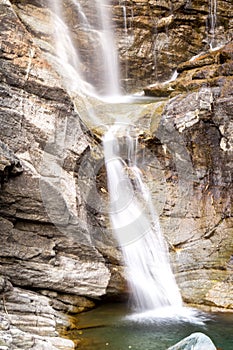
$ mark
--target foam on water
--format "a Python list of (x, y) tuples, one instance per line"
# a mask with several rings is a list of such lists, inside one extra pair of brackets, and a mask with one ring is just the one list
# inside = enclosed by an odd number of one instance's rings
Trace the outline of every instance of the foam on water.
[[(106, 133), (103, 140), (108, 182), (108, 187), (110, 199), (110, 208), (109, 213), (113, 229), (122, 251), (127, 269), (127, 274), (129, 285), (132, 291), (134, 305), (135, 309), (141, 312), (169, 306), (182, 307), (182, 299), (169, 263), (168, 248), (161, 231), (158, 216), (153, 206), (149, 190), (143, 180), (141, 172), (137, 165), (137, 143), (127, 130), (122, 130), (122, 125), (114, 125)], [(123, 159), (121, 153), (121, 145), (117, 135), (124, 132), (126, 136), (124, 140), (127, 151), (128, 159)]]
[(184, 307), (169, 306), (138, 313), (133, 313), (125, 317), (125, 320), (140, 323), (152, 323), (157, 322), (162, 323), (185, 322), (200, 325), (204, 325), (206, 321), (211, 317), (204, 313), (192, 308)]

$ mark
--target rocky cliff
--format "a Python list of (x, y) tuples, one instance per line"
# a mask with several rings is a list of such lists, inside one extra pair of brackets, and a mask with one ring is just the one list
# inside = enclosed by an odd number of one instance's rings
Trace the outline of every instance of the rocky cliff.
[[(32, 37), (18, 18), (9, 1), (0, 1), (1, 29), (1, 129), (0, 160), (1, 184), (0, 214), (1, 250), (0, 284), (1, 296), (1, 347), (12, 349), (18, 348), (27, 349), (73, 349), (73, 342), (58, 337), (58, 331), (69, 326), (71, 321), (68, 316), (92, 307), (94, 304), (92, 300), (100, 297), (106, 293), (110, 278), (110, 270), (102, 256), (90, 241), (90, 235), (82, 217), (82, 203), (76, 200), (76, 194), (67, 201), (63, 198), (76, 186), (73, 174), (75, 165), (81, 155), (88, 146), (88, 139), (82, 130), (79, 118), (68, 95), (62, 86), (58, 76), (42, 55), (40, 50), (34, 43)], [(51, 170), (64, 164), (66, 168), (60, 167), (62, 174), (57, 183), (52, 181), (53, 176)], [(46, 202), (47, 198), (52, 198), (54, 207), (47, 209)]]
[(178, 280), (183, 291), (183, 297), (186, 301), (208, 305), (224, 307), (232, 309), (232, 150), (232, 69), (233, 47), (232, 42), (220, 49), (182, 64), (177, 68), (180, 73), (176, 81), (165, 84), (157, 84), (146, 89), (145, 92), (151, 95), (170, 96), (169, 102), (165, 104), (161, 117), (159, 127), (153, 131), (155, 138), (149, 142), (156, 155), (164, 165), (168, 195), (168, 201), (165, 205), (161, 216), (165, 226), (165, 230), (171, 243), (173, 260), (178, 272)]
[[(98, 136), (81, 121), (79, 112), (84, 106), (79, 100), (75, 107), (52, 64), (54, 52), (50, 39), (51, 35), (50, 14), (45, 1), (16, 1), (0, 0), (0, 26), (1, 30), (0, 65), (1, 117), (0, 130), (0, 177), (1, 181), (0, 204), (0, 282), (1, 304), (0, 346), (4, 349), (74, 349), (74, 343), (66, 338), (66, 329), (75, 327), (74, 315), (93, 307), (97, 300), (110, 296), (119, 296), (126, 292), (121, 256), (107, 230), (108, 223), (99, 205), (106, 200), (105, 171), (100, 157)], [(122, 64), (122, 72), (128, 72), (121, 83), (126, 87), (145, 88), (146, 95), (162, 97), (162, 104), (152, 106), (140, 124), (144, 127), (140, 135), (140, 141), (149, 154), (144, 166), (145, 175), (153, 192), (154, 201), (160, 203), (159, 210), (163, 230), (169, 244), (173, 266), (184, 300), (189, 303), (233, 311), (232, 273), (233, 269), (232, 222), (231, 216), (232, 194), (232, 82), (233, 50), (230, 41), (232, 33), (232, 21), (230, 17), (230, 1), (218, 1), (217, 21), (210, 26), (209, 2), (191, 1), (141, 1), (113, 2), (113, 12)], [(164, 84), (145, 85), (167, 79), (176, 68), (179, 74), (175, 81)], [(96, 203), (88, 182), (92, 174), (96, 182)], [(221, 49), (209, 52), (210, 45), (225, 44)], [(121, 16), (126, 5), (126, 22)], [(188, 60), (202, 51), (202, 56)], [(150, 166), (156, 160), (157, 167)]]
[(220, 45), (227, 43), (232, 37), (232, 22), (231, 15), (232, 5), (231, 1), (197, 0), (180, 0), (176, 1), (152, 0), (122, 0), (120, 1), (114, 1), (115, 6), (113, 12), (118, 34), (117, 34), (122, 70), (122, 75), (125, 79), (124, 86), (135, 91), (142, 89), (145, 85), (153, 83), (155, 81), (165, 81), (171, 78), (178, 65), (203, 51), (207, 51), (210, 47), (214, 48)]

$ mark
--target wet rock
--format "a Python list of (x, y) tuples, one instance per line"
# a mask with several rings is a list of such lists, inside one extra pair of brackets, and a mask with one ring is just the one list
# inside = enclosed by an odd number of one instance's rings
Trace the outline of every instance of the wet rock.
[[(190, 59), (202, 51), (206, 52), (211, 47), (216, 47), (228, 42), (232, 37), (231, 32), (232, 24), (228, 16), (229, 6), (229, 1), (221, 1), (217, 6), (215, 27), (211, 26), (211, 14), (208, 7), (208, 2), (204, 3), (200, 1), (166, 1), (148, 1), (128, 1), (125, 10), (126, 16), (124, 20), (122, 16), (124, 3), (116, 4), (114, 8), (114, 17), (122, 67), (122, 77), (123, 83), (128, 89), (137, 90), (155, 82), (162, 82), (170, 79), (177, 66)], [(128, 66), (127, 75), (125, 72)]]
[(193, 333), (188, 337), (180, 341), (180, 342), (173, 346), (168, 348), (168, 350), (216, 350), (216, 348), (215, 346), (209, 337), (202, 333)]
[(220, 52), (220, 61), (222, 64), (227, 61), (229, 60), (233, 60), (233, 43), (231, 42), (230, 42), (222, 48)]
[[(232, 76), (232, 61), (230, 57), (230, 51), (232, 48), (231, 42), (221, 49), (198, 56), (192, 60), (184, 62), (177, 66), (178, 76), (174, 81), (169, 81), (162, 84), (156, 83), (145, 88), (144, 89), (145, 94), (149, 96), (161, 97), (162, 96), (168, 96), (173, 97), (181, 93), (186, 93), (190, 91), (197, 91), (201, 88), (206, 88), (210, 86), (214, 86), (223, 85), (226, 80), (230, 85), (231, 78), (225, 79)], [(221, 55), (226, 51), (228, 52), (228, 56), (226, 56), (224, 63), (222, 62)]]
[[(121, 86), (128, 92), (140, 91), (147, 85), (157, 82), (163, 82), (170, 79), (177, 66), (203, 51), (205, 53), (211, 48), (215, 48), (228, 42), (232, 37), (232, 24), (229, 14), (231, 9), (228, 1), (224, 0), (217, 3), (216, 14), (210, 13), (208, 2), (196, 1), (162, 1), (148, 0), (137, 1), (131, 0), (126, 2), (113, 1), (112, 5), (113, 21), (115, 28), (115, 36), (120, 55), (121, 73)], [(52, 53), (49, 35), (52, 31), (47, 8), (48, 4), (43, 1), (28, 0), (26, 1), (14, 1), (17, 14), (33, 35), (35, 42), (41, 47), (44, 52)], [(83, 72), (92, 71), (92, 78), (97, 77), (95, 83), (102, 78), (95, 69), (92, 54), (87, 48), (88, 39), (85, 31), (81, 30), (80, 26), (76, 26), (80, 19), (70, 3), (66, 7), (66, 13), (72, 26), (73, 38), (79, 45), (83, 62)], [(95, 21), (96, 15), (84, 0), (79, 2), (86, 9), (91, 21)], [(211, 16), (216, 16), (215, 25), (211, 24)], [(99, 61), (96, 66), (100, 66), (104, 63)]]
[(200, 67), (212, 65), (219, 62), (219, 54), (215, 52), (211, 53), (199, 56), (195, 59), (181, 63), (177, 68), (177, 72), (180, 73), (185, 70), (188, 70), (198, 68)]

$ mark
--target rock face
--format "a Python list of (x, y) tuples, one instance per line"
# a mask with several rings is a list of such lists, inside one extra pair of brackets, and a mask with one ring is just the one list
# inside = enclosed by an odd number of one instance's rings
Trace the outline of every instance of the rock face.
[(196, 0), (192, 1), (180, 0), (176, 1), (152, 0), (133, 0), (123, 1), (114, 1), (114, 18), (117, 28), (119, 48), (122, 65), (122, 77), (126, 80), (124, 84), (128, 89), (137, 90), (141, 89), (146, 85), (159, 81), (164, 81), (169, 80), (179, 64), (204, 51), (227, 42), (232, 38), (232, 19), (230, 19), (231, 3), (228, 1), (208, 1)]
[[(81, 120), (78, 113), (84, 106), (80, 100), (74, 105), (64, 86), (60, 77), (51, 64), (54, 60), (54, 50), (49, 38), (52, 32), (47, 2), (34, 0), (18, 1), (0, 0), (0, 21), (1, 35), (0, 58), (0, 178), (1, 182), (0, 203), (0, 320), (0, 348), (5, 349), (74, 349), (75, 343), (66, 339), (66, 329), (75, 327), (74, 315), (93, 307), (96, 300), (111, 296), (115, 298), (127, 292), (121, 255), (109, 232), (105, 209), (100, 206), (107, 201), (106, 180), (98, 137)], [(147, 95), (164, 98), (157, 104), (153, 104), (139, 123), (144, 127), (139, 139), (150, 156), (143, 169), (153, 193), (154, 202), (161, 203), (159, 209), (161, 224), (170, 248), (173, 267), (184, 299), (188, 303), (207, 306), (211, 309), (233, 310), (233, 293), (232, 289), (233, 259), (231, 207), (232, 203), (232, 81), (233, 51), (231, 42), (215, 52), (209, 52), (209, 47), (230, 41), (232, 26), (228, 1), (218, 1), (217, 21), (212, 24), (213, 14), (209, 14), (208, 1), (132, 1), (113, 2), (113, 12), (122, 64), (123, 84), (130, 90), (139, 89), (158, 80), (168, 79), (175, 68), (180, 73), (176, 81), (144, 88)], [(186, 61), (201, 51), (207, 52), (191, 61)], [(151, 167), (151, 159), (157, 163)], [(121, 16), (126, 13), (126, 20)]]
[[(110, 280), (110, 270), (114, 264), (107, 265), (104, 258), (91, 242), (90, 236), (82, 216), (84, 211), (81, 199), (77, 202), (76, 194), (68, 198), (67, 193), (76, 188), (75, 179), (73, 175), (75, 166), (82, 153), (88, 148), (88, 137), (82, 130), (79, 118), (68, 95), (62, 86), (58, 76), (42, 55), (40, 50), (33, 42), (32, 37), (19, 20), (9, 1), (1, 0), (0, 5), (1, 49), (0, 54), (1, 97), (0, 104), (1, 113), (0, 130), (1, 139), (0, 148), (0, 169), (1, 183), (0, 206), (0, 241), (1, 310), (3, 342), (4, 349), (74, 349), (74, 343), (58, 337), (58, 330), (70, 326), (69, 316), (94, 306), (90, 299), (97, 299), (105, 294)], [(54, 178), (57, 169), (61, 174)]]
[[(171, 244), (173, 262), (177, 266), (178, 278), (184, 298), (187, 302), (203, 304), (218, 307), (226, 307), (232, 309), (232, 186), (232, 75), (231, 68), (233, 47), (231, 42), (222, 49), (183, 64), (177, 68), (181, 72), (176, 81), (162, 85), (156, 84), (145, 90), (147, 94), (171, 96), (169, 100), (165, 105), (159, 126), (154, 132), (155, 138), (149, 147), (157, 149), (156, 155), (165, 166), (164, 170), (167, 181), (167, 202), (161, 215), (164, 225), (164, 229)], [(163, 145), (155, 146), (155, 141)], [(165, 157), (167, 164), (163, 162)], [(174, 167), (172, 172), (172, 163)]]

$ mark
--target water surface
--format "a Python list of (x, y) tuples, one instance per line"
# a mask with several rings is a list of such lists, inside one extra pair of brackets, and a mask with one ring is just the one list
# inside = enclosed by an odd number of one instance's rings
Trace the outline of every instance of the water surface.
[(81, 350), (124, 350), (128, 349), (137, 350), (164, 350), (173, 345), (185, 337), (195, 332), (202, 332), (210, 337), (218, 349), (229, 350), (233, 350), (233, 314), (205, 314), (201, 313), (196, 315), (196, 318), (189, 321), (184, 318), (174, 320), (163, 318), (151, 318), (139, 320), (132, 317), (128, 317), (129, 312), (124, 305), (118, 304), (108, 305), (100, 307), (95, 310), (86, 313), (81, 316), (79, 326), (82, 330), (81, 333), (82, 343), (79, 348)]

